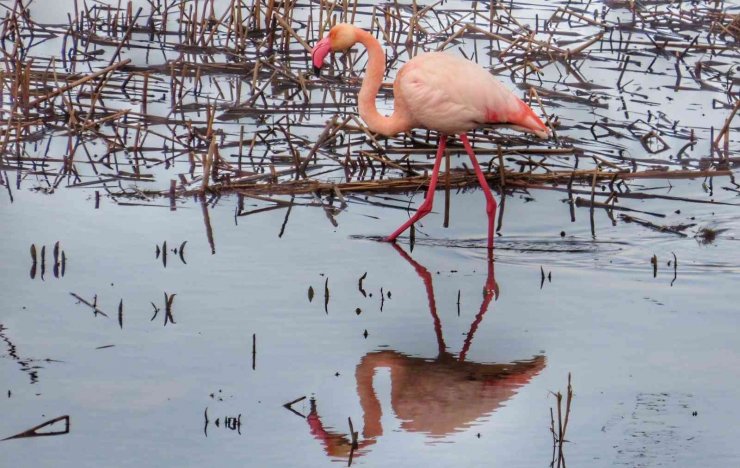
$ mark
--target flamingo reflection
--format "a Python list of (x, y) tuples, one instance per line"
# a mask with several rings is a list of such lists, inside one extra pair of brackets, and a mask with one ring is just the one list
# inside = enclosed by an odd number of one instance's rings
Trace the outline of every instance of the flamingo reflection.
[(436, 306), (431, 273), (397, 245), (392, 244), (396, 251), (413, 267), (424, 283), (438, 345), (438, 356), (433, 360), (409, 356), (394, 350), (383, 350), (366, 354), (357, 366), (355, 374), (358, 394), (363, 414), (362, 439), (353, 444), (352, 436), (325, 427), (318, 412), (317, 402), (312, 399), (310, 413), (307, 418), (312, 436), (321, 441), (328, 457), (349, 459), (361, 455), (383, 434), (381, 406), (373, 387), (373, 378), (379, 368), (390, 368), (392, 410), (401, 421), (401, 428), (407, 431), (424, 433), (432, 437), (442, 437), (469, 427), (495, 411), (516, 394), (519, 388), (525, 385), (546, 366), (545, 356), (508, 363), (480, 363), (465, 361), (477, 329), (492, 300), (499, 292), (495, 279), (492, 251), (488, 251), (488, 268), (482, 304), (472, 323), (460, 353), (456, 356), (447, 350)]

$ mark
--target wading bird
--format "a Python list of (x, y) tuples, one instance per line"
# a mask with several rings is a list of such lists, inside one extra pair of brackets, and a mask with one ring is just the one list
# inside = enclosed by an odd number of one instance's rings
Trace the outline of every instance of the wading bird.
[(488, 248), (493, 247), (493, 226), (497, 205), (467, 137), (467, 132), (486, 124), (506, 124), (520, 130), (533, 133), (542, 138), (547, 138), (550, 132), (533, 110), (483, 68), (468, 60), (440, 52), (424, 53), (413, 58), (398, 71), (394, 84), (394, 110), (391, 116), (383, 116), (377, 111), (375, 102), (385, 71), (385, 56), (377, 39), (368, 32), (349, 24), (338, 24), (330, 30), (328, 35), (317, 42), (312, 51), (313, 70), (318, 74), (328, 52), (346, 51), (359, 41), (367, 50), (369, 58), (366, 72), (358, 98), (359, 114), (371, 131), (390, 136), (419, 127), (437, 131), (440, 135), (434, 166), (425, 200), (411, 218), (385, 239), (392, 242), (410, 226), (431, 211), (442, 157), (444, 153), (448, 136), (457, 134), (470, 158), (487, 201), (488, 227)]

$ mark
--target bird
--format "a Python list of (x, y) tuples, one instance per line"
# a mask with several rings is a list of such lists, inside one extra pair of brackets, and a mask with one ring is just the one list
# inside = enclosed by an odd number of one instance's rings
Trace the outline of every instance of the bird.
[(441, 163), (450, 136), (457, 135), (469, 157), (486, 198), (486, 210), (488, 217), (488, 248), (493, 249), (493, 227), (497, 205), (471, 146), (467, 135), (469, 131), (487, 124), (503, 124), (519, 130), (532, 133), (541, 138), (549, 138), (550, 130), (531, 108), (481, 66), (464, 58), (442, 52), (430, 52), (417, 55), (400, 68), (393, 85), (394, 109), (390, 116), (381, 115), (377, 110), (375, 101), (385, 73), (385, 57), (382, 47), (376, 38), (366, 30), (347, 23), (338, 23), (310, 50), (314, 71), (318, 76), (328, 53), (346, 51), (357, 43), (363, 44), (368, 53), (368, 61), (358, 98), (359, 113), (370, 131), (389, 136), (419, 128), (437, 131), (439, 135), (436, 156), (425, 199), (414, 215), (383, 240), (394, 242), (400, 234), (431, 211)]

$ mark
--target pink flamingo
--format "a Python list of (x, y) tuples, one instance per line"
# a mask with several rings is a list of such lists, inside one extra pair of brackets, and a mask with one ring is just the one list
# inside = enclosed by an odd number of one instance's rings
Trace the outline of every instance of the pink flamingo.
[(446, 147), (448, 135), (457, 134), (470, 158), (487, 201), (488, 227), (488, 248), (493, 248), (493, 226), (497, 205), (467, 137), (467, 132), (485, 124), (507, 124), (519, 130), (533, 133), (542, 138), (547, 138), (550, 132), (533, 110), (483, 68), (465, 59), (439, 52), (421, 54), (413, 58), (400, 69), (394, 83), (395, 108), (391, 116), (383, 116), (377, 111), (375, 102), (385, 71), (385, 57), (380, 44), (369, 32), (349, 24), (338, 24), (329, 31), (329, 35), (318, 41), (312, 51), (314, 70), (318, 74), (327, 53), (347, 50), (358, 42), (365, 46), (369, 56), (366, 74), (358, 97), (359, 113), (371, 131), (390, 136), (419, 127), (439, 131), (439, 141), (434, 167), (425, 199), (414, 215), (384, 240), (392, 242), (410, 226), (431, 211), (442, 157)]

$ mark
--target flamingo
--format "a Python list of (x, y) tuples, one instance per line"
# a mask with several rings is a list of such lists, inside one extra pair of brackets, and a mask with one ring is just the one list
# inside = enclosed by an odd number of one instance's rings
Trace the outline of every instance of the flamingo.
[(470, 159), (485, 196), (488, 219), (488, 249), (493, 248), (493, 226), (497, 205), (467, 137), (467, 132), (485, 124), (505, 124), (522, 131), (533, 133), (541, 138), (549, 137), (550, 131), (532, 109), (483, 68), (475, 63), (453, 55), (437, 52), (420, 54), (409, 61), (398, 71), (393, 87), (395, 101), (393, 113), (389, 116), (383, 116), (377, 110), (375, 102), (385, 71), (385, 58), (381, 45), (372, 34), (351, 24), (341, 23), (331, 28), (328, 35), (317, 42), (312, 50), (312, 60), (317, 76), (328, 53), (347, 50), (359, 42), (369, 51), (367, 68), (358, 97), (359, 114), (371, 131), (389, 136), (419, 128), (438, 131), (439, 138), (435, 161), (426, 196), (416, 213), (384, 240), (392, 242), (409, 227), (431, 211), (442, 158), (450, 135), (458, 135)]

